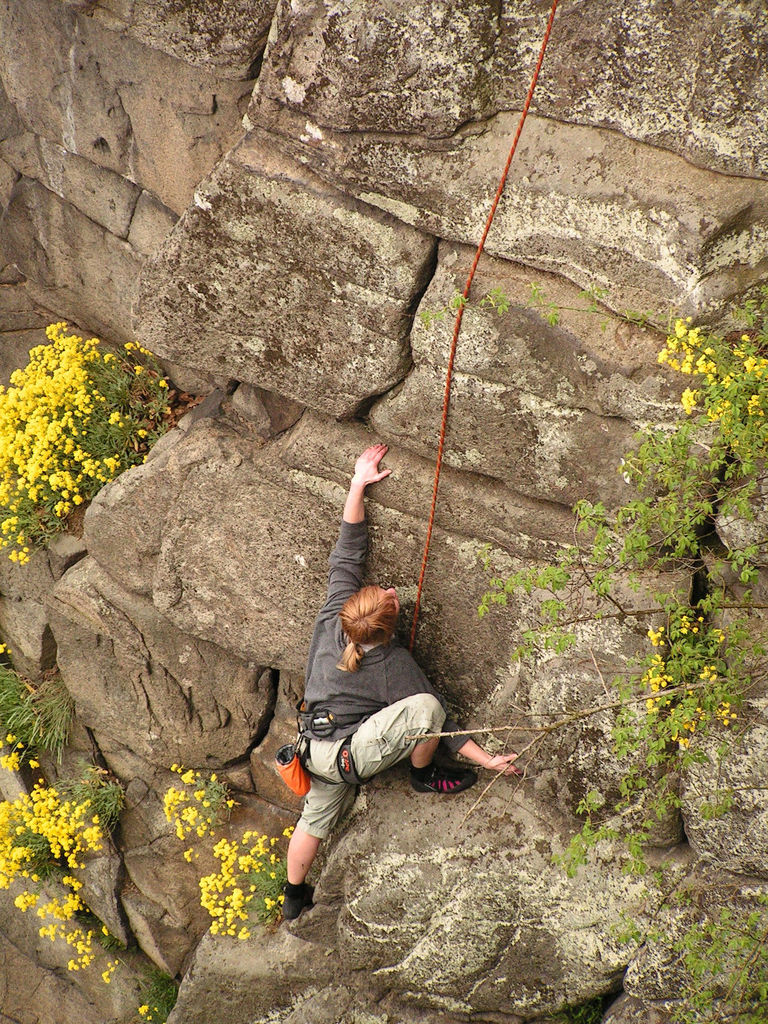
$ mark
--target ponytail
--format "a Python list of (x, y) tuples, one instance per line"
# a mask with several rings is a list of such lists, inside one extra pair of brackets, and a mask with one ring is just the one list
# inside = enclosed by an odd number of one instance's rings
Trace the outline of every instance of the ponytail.
[(350, 641), (345, 648), (341, 660), (336, 667), (343, 671), (358, 672), (364, 653), (363, 649), (360, 644)]
[(348, 641), (337, 668), (343, 671), (358, 672), (364, 655), (362, 644), (380, 645), (389, 643), (394, 633), (397, 621), (398, 607), (396, 600), (376, 586), (367, 586), (353, 594), (344, 604), (339, 614), (342, 627)]

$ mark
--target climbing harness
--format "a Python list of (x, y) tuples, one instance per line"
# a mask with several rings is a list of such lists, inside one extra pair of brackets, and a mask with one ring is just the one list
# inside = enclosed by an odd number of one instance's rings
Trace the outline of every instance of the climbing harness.
[(338, 715), (326, 708), (320, 707), (308, 710), (305, 701), (301, 699), (296, 706), (297, 714), (297, 728), (300, 735), (318, 739), (330, 738), (337, 729), (343, 729), (356, 724), (360, 721), (360, 716), (356, 714)]
[[(328, 709), (320, 707), (309, 711), (303, 699), (296, 704), (297, 718), (297, 736), (295, 742), (279, 748), (275, 756), (275, 768), (287, 786), (300, 797), (309, 791), (311, 783), (311, 774), (306, 767), (312, 739), (328, 739), (337, 729), (350, 727), (359, 721), (359, 715), (336, 715)], [(352, 733), (343, 739), (336, 756), (336, 762), (342, 782), (351, 785), (359, 785), (369, 780), (358, 774), (351, 749)]]
[(465, 306), (482, 252), (500, 199), (503, 192), (508, 174), (527, 115), (540, 72), (559, 0), (553, 0), (538, 58), (508, 157), (496, 191), (486, 223), (457, 310), (448, 360), (441, 422), (430, 512), (418, 584), (409, 644), (409, 650), (413, 653), (422, 593), (433, 529), (449, 408), (453, 368), (458, 338)]

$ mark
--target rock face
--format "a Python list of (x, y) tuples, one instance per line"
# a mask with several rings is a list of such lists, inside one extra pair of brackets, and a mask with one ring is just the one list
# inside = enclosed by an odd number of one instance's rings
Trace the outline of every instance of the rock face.
[[(608, 680), (625, 673), (646, 641), (645, 590), (689, 588), (685, 574), (648, 572), (616, 616), (577, 628), (575, 648), (518, 665), (512, 655), (533, 618), (532, 596), (478, 620), (488, 575), (553, 564), (573, 535), (572, 503), (585, 497), (614, 508), (632, 496), (620, 466), (638, 428), (676, 419), (681, 385), (655, 359), (668, 315), (715, 316), (768, 277), (768, 79), (761, 47), (768, 23), (760, 0), (672, 5), (661, 0), (596, 0), (559, 9), (543, 72), (462, 322), (416, 657), (467, 728), (485, 729), (488, 750), (522, 749), (523, 780), (501, 780), (437, 805), (411, 789), (401, 767), (368, 784), (316, 863), (317, 905), (298, 920), (241, 942), (211, 935), (197, 880), (217, 867), (209, 848), (189, 864), (162, 808), (172, 762), (221, 773), (238, 801), (221, 833), (235, 839), (247, 828), (278, 837), (300, 805), (272, 770), (275, 749), (292, 739), (307, 650), (354, 457), (373, 441), (387, 442), (390, 478), (368, 491), (369, 579), (396, 585), (408, 628), (421, 560), (455, 308), (517, 123), (550, 6), (545, 0), (330, 4), (316, 0), (70, 0), (9, 0), (0, 6), (0, 371), (5, 381), (49, 322), (65, 318), (115, 344), (136, 338), (164, 358), (179, 389), (213, 392), (137, 466), (103, 489), (87, 510), (82, 538), (63, 537), (24, 567), (0, 566), (0, 631), (21, 671), (35, 679), (56, 664), (77, 708), (77, 726), (62, 763), (43, 766), (56, 779), (85, 755), (123, 782), (127, 802), (111, 849), (84, 871), (93, 908), (130, 947), (119, 982), (106, 989), (96, 974), (65, 978), (61, 949), (42, 941), (7, 893), (0, 902), (0, 952), (6, 969), (0, 1019), (31, 1024), (56, 1018), (128, 1024), (141, 1000), (142, 974), (151, 964), (183, 982), (170, 1024), (525, 1024), (562, 1024), (564, 1008), (616, 993), (605, 1024), (667, 1024), (686, 979), (677, 946), (689, 919), (713, 920), (733, 892), (740, 920), (760, 905), (768, 876), (764, 685), (749, 693), (750, 737), (719, 763), (720, 734), (700, 743), (703, 758), (672, 781), (681, 803), (656, 822), (649, 838), (653, 881), (623, 874), (621, 849), (608, 839), (573, 879), (553, 863), (580, 825), (574, 808), (594, 788), (616, 802), (626, 767), (614, 754)], [(757, 493), (752, 521), (718, 518), (722, 543), (764, 542), (766, 492)], [(551, 734), (542, 730), (557, 712), (582, 708), (595, 712)], [(630, 917), (647, 940), (624, 945), (616, 935)], [(729, 813), (710, 821), (711, 804), (729, 795)], [(25, 780), (7, 776), (2, 794), (12, 798)]]
[[(618, 470), (622, 455), (631, 447), (634, 432), (642, 424), (671, 414), (670, 396), (659, 376), (648, 373), (651, 334), (609, 316), (601, 324), (593, 317), (566, 312), (557, 326), (549, 326), (536, 309), (529, 307), (532, 285), (542, 278), (503, 261), (485, 258), (481, 263), (475, 286), (480, 297), (500, 290), (515, 307), (502, 316), (489, 305), (470, 306), (464, 316), (451, 393), (451, 425), (445, 454), (446, 462), (503, 480), (506, 486), (529, 497), (567, 504), (584, 497), (621, 502), (630, 492)], [(442, 246), (436, 271), (422, 300), (417, 318), (411, 335), (414, 369), (397, 393), (386, 396), (371, 408), (371, 422), (378, 431), (429, 458), (434, 457), (447, 361), (453, 325), (451, 317), (442, 315), (456, 292), (461, 290), (472, 253), (464, 247)], [(544, 284), (550, 300), (568, 308), (579, 305), (576, 290), (547, 277)], [(636, 379), (628, 379), (622, 354), (631, 352), (641, 368)]]
[[(3, 1020), (32, 1024), (44, 1020), (60, 1020), (62, 1008), (85, 1024), (111, 1024), (125, 1020), (125, 1007), (135, 1003), (140, 990), (141, 966), (132, 953), (124, 954), (124, 968), (108, 987), (102, 982), (101, 973), (111, 958), (110, 954), (96, 946), (96, 961), (89, 970), (74, 975), (66, 970), (66, 965), (72, 954), (71, 948), (61, 937), (53, 941), (38, 936), (39, 920), (31, 910), (21, 915), (13, 902), (21, 889), (17, 886), (1, 893), (0, 901), (2, 977)], [(56, 894), (55, 887), (49, 886), (46, 892), (51, 896)]]
[[(128, 33), (65, 5), (34, 0), (22, 10), (13, 4), (4, 5), (2, 16), (3, 80), (9, 97), (27, 129), (102, 167), (142, 183), (177, 214), (183, 210), (197, 181), (222, 153), (226, 138), (231, 138), (238, 121), (237, 101), (251, 90), (243, 81), (222, 80), (212, 73), (137, 42)], [(189, 159), (179, 161), (174, 154), (189, 151)], [(34, 64), (39, 74), (33, 79), (27, 71)]]
[[(267, 939), (259, 958), (234, 945), (201, 943), (171, 1021), (201, 1024), (211, 1019), (267, 1021), (286, 998), (279, 981), (294, 994), (290, 1001), (297, 1016), (320, 988), (326, 1002), (337, 1007), (341, 979), (346, 975), (354, 989), (364, 986), (341, 1011), (350, 1022), (363, 1000), (388, 1006), (382, 1020), (419, 1019), (418, 1010), (456, 1014), (509, 1014), (520, 1020), (536, 1018), (568, 1002), (579, 1003), (617, 983), (626, 954), (609, 926), (621, 905), (641, 920), (661, 894), (650, 895), (642, 882), (614, 876), (610, 864), (615, 851), (606, 849), (598, 867), (569, 883), (548, 858), (560, 845), (561, 824), (556, 814), (545, 823), (529, 812), (533, 794), (527, 785), (519, 789), (514, 811), (505, 795), (489, 795), (467, 821), (465, 807), (426, 807), (399, 772), (391, 785), (372, 783), (325, 868), (317, 907), (288, 930), (283, 928)], [(248, 1000), (236, 1010), (232, 1005), (232, 988)], [(311, 967), (313, 959), (324, 965), (321, 976)], [(492, 835), (505, 835), (504, 853)], [(386, 848), (374, 837), (385, 829)], [(559, 913), (565, 900), (570, 907), (567, 917)], [(440, 835), (438, 843), (427, 840), (427, 835)], [(232, 980), (216, 986), (216, 978)]]
[[(272, 9), (265, 3), (257, 17), (253, 4), (223, 3), (196, 7), (192, 4), (64, 4), (34, 0), (22, 8), (10, 2), (0, 6), (0, 207), (0, 267), (13, 266), (25, 276), (24, 308), (28, 319), (36, 309), (51, 310), (53, 320), (66, 317), (115, 341), (132, 338), (131, 307), (138, 274), (145, 256), (157, 246), (189, 203), (196, 185), (239, 135), (239, 121), (253, 84), (250, 75), (262, 51)], [(31, 343), (25, 335), (12, 339), (25, 355)]]
[[(464, 0), (449, 12), (425, 0), (384, 8), (330, 7), (315, 0), (283, 0), (277, 8), (269, 49), (256, 93), (298, 111), (321, 127), (348, 132), (399, 133), (439, 139), (451, 135), (468, 122), (484, 122), (502, 110), (520, 109), (537, 56), (549, 5), (541, 0), (523, 0), (509, 8), (496, 9), (478, 0)], [(640, 0), (630, 6), (598, 0), (587, 16), (577, 8), (560, 8), (554, 26), (551, 50), (534, 98), (534, 111), (555, 121), (606, 127), (648, 144), (681, 153), (694, 163), (747, 176), (766, 176), (768, 153), (765, 146), (765, 70), (759, 59), (759, 42), (766, 29), (766, 9), (754, 0), (741, 8), (727, 3), (699, 4), (675, 13), (658, 0)], [(719, 116), (710, 114), (716, 102)]]
[[(766, 182), (727, 176), (691, 167), (682, 157), (649, 148), (604, 129), (555, 123), (533, 117), (528, 124), (486, 245), (489, 253), (566, 276), (581, 287), (601, 287), (614, 310), (648, 310), (659, 319), (669, 301), (683, 314), (711, 309), (766, 274)], [(498, 113), (483, 130), (468, 125), (446, 140), (424, 142), (420, 137), (333, 132), (321, 127), (307, 132), (305, 115), (264, 102), (251, 114), (269, 127), (285, 150), (331, 181), (423, 230), (466, 244), (477, 240), (519, 119), (511, 113)], [(734, 278), (734, 257), (742, 264)]]
[[(720, 909), (727, 905), (730, 921), (725, 930), (724, 943), (734, 940), (750, 915), (759, 909), (766, 896), (766, 882), (756, 879), (735, 877), (716, 868), (693, 873), (680, 890), (676, 899), (658, 915), (659, 928), (648, 941), (630, 966), (625, 979), (625, 989), (631, 995), (640, 995), (646, 1004), (667, 1014), (680, 1007), (680, 993), (691, 978), (681, 953), (681, 940), (693, 920), (702, 926), (720, 922)], [(759, 1012), (763, 1005), (757, 998), (745, 1007), (746, 1011)]]
[[(768, 875), (765, 853), (768, 836), (768, 810), (764, 796), (768, 788), (768, 775), (763, 754), (768, 737), (768, 696), (762, 687), (746, 703), (744, 712), (752, 724), (747, 738), (739, 735), (727, 736), (725, 729), (702, 744), (706, 759), (685, 772), (683, 790), (683, 812), (686, 822), (686, 831), (692, 846), (705, 863), (715, 865), (739, 875), (754, 876), (765, 879)], [(730, 805), (727, 814), (712, 817), (707, 812), (709, 805), (715, 806), (727, 797)], [(719, 754), (718, 749), (724, 742), (729, 751), (724, 756)]]
[[(312, 397), (315, 406), (337, 416), (350, 416), (372, 396), (390, 389), (404, 377), (410, 366), (408, 347), (409, 313), (431, 270), (435, 243), (424, 235), (351, 200), (270, 149), (267, 139), (258, 137), (237, 148), (196, 192), (194, 205), (157, 257), (149, 263), (139, 304), (140, 338), (166, 358), (221, 374), (223, 366), (238, 379), (289, 396)], [(312, 272), (297, 273), (300, 252), (313, 252)]]
[(156, 765), (186, 757), (194, 763), (219, 767), (223, 762), (244, 756), (263, 730), (274, 700), (269, 674), (257, 665), (239, 662), (208, 643), (191, 644), (188, 635), (180, 635), (149, 601), (123, 593), (90, 558), (69, 571), (54, 591), (49, 608), (58, 646), (58, 662), (76, 704), (77, 716), (85, 726), (98, 729), (100, 741), (110, 740), (113, 747), (129, 736), (131, 749)]

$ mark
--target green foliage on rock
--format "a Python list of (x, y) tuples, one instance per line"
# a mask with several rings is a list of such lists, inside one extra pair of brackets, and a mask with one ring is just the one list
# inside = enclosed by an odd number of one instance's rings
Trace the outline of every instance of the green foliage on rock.
[[(491, 575), (479, 611), (481, 616), (522, 593), (536, 602), (539, 619), (523, 632), (516, 657), (546, 658), (567, 653), (589, 624), (622, 621), (645, 633), (648, 643), (625, 675), (614, 680), (597, 706), (563, 716), (551, 729), (607, 711), (615, 713), (612, 734), (615, 756), (626, 763), (617, 804), (594, 789), (576, 807), (584, 822), (559, 860), (572, 876), (601, 840), (623, 838), (626, 848), (625, 870), (647, 871), (646, 850), (655, 823), (682, 805), (675, 777), (697, 763), (728, 758), (735, 737), (745, 738), (753, 722), (741, 709), (766, 679), (767, 642), (754, 592), (768, 558), (764, 484), (768, 415), (768, 288), (759, 297), (737, 312), (745, 328), (722, 335), (679, 318), (673, 325), (658, 360), (692, 379), (681, 398), (683, 413), (675, 424), (646, 429), (619, 468), (638, 494), (617, 509), (584, 500), (575, 506), (575, 542), (561, 549), (554, 565), (527, 567), (510, 576), (495, 575), (488, 551), (484, 562)], [(673, 1018), (681, 1024), (703, 1024), (726, 1019), (746, 1024), (764, 1021), (766, 999), (768, 911), (763, 897), (743, 921), (724, 908), (715, 918), (695, 922), (672, 945), (684, 964), (688, 981)], [(729, 813), (733, 792), (726, 786), (706, 795), (697, 811), (705, 820)], [(538, 306), (546, 300), (541, 294), (532, 296)]]
[(684, 1004), (674, 1009), (673, 1018), (676, 1024), (717, 1024), (726, 1020), (734, 1024), (765, 1024), (768, 1016), (768, 896), (764, 894), (758, 900), (759, 906), (743, 918), (727, 907), (721, 907), (716, 915), (697, 921), (695, 926), (684, 931), (673, 947), (681, 957), (691, 980), (684, 994)]
[(89, 803), (90, 808), (98, 817), (100, 825), (105, 832), (111, 832), (116, 826), (125, 803), (125, 793), (122, 785), (103, 768), (82, 762), (80, 768), (79, 774), (73, 778), (60, 781), (59, 788), (63, 796), (77, 804)]
[(20, 762), (26, 760), (40, 750), (46, 750), (59, 758), (68, 738), (74, 716), (74, 704), (58, 673), (50, 673), (39, 684), (25, 679), (7, 665), (0, 665), (0, 724), (13, 753)]
[[(621, 467), (626, 479), (637, 486), (638, 496), (616, 510), (585, 500), (575, 506), (577, 542), (560, 550), (556, 565), (527, 567), (509, 577), (491, 576), (479, 610), (481, 616), (519, 591), (536, 597), (539, 621), (525, 631), (516, 655), (562, 654), (576, 642), (579, 628), (587, 623), (615, 619), (642, 624), (650, 645), (627, 678), (615, 680), (613, 693), (598, 710), (615, 709), (614, 748), (618, 758), (641, 754), (644, 770), (636, 758), (621, 782), (622, 803), (610, 808), (596, 793), (587, 796), (578, 807), (586, 822), (563, 859), (569, 871), (575, 871), (591, 845), (617, 833), (608, 820), (649, 787), (649, 775), (659, 779), (650, 800), (646, 793), (646, 822), (628, 839), (633, 867), (643, 867), (642, 846), (653, 820), (680, 801), (668, 783), (669, 773), (706, 757), (694, 739), (716, 734), (721, 758), (729, 748), (729, 733), (749, 726), (739, 721), (739, 708), (758, 680), (754, 673), (768, 649), (750, 616), (753, 586), (764, 554), (748, 529), (724, 546), (716, 527), (737, 521), (753, 525), (768, 431), (764, 410), (768, 406), (768, 293), (748, 311), (750, 327), (736, 337), (723, 338), (678, 319), (658, 360), (694, 377), (695, 389), (687, 388), (681, 398), (686, 415), (673, 426), (647, 429)], [(710, 815), (727, 811), (730, 796), (725, 792), (714, 794), (702, 812)], [(641, 595), (643, 600), (628, 602), (626, 595)]]
[(165, 1024), (168, 1016), (174, 1008), (178, 994), (178, 985), (170, 976), (157, 969), (148, 971), (146, 982), (141, 991), (141, 1003), (138, 1008), (140, 1019), (147, 1024)]

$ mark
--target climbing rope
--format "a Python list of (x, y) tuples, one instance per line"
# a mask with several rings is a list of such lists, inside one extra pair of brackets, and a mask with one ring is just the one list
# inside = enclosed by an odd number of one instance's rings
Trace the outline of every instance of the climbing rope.
[(465, 306), (482, 252), (500, 199), (503, 192), (508, 174), (527, 115), (540, 72), (559, 0), (553, 0), (538, 58), (508, 157), (468, 276), (456, 314), (447, 367), (443, 406), (433, 487), (431, 505), (418, 585), (410, 637), (409, 649), (413, 653), (423, 588), (434, 523), (440, 475), (442, 465), (454, 361)]

